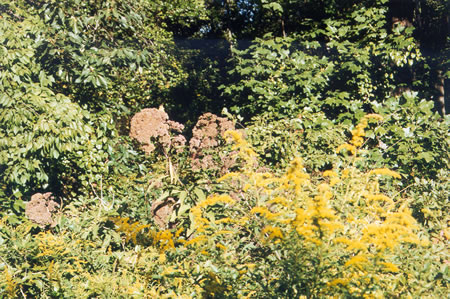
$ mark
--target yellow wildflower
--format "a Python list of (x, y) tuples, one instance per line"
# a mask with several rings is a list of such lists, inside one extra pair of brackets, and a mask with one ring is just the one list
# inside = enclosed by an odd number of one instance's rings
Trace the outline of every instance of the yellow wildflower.
[(326, 177), (336, 177), (337, 175), (337, 173), (331, 170), (326, 170), (325, 172), (324, 170), (323, 176)]
[(227, 250), (226, 246), (223, 245), (219, 243), (218, 244), (217, 242), (216, 247), (221, 249), (225, 251)]
[(347, 144), (343, 144), (339, 146), (336, 150), (337, 153), (339, 153), (344, 149), (352, 153), (353, 154), (357, 153), (356, 152), (356, 147), (353, 145), (349, 144), (345, 143)]
[(166, 261), (166, 254), (163, 252), (161, 252), (159, 256), (158, 261), (160, 264), (164, 264)]
[(382, 194), (375, 194), (377, 195), (369, 194), (364, 194), (363, 196), (372, 201), (380, 201), (384, 202), (393, 203), (393, 200), (387, 196)]
[(390, 272), (398, 272), (400, 271), (398, 267), (395, 265), (391, 263), (387, 262), (382, 262), (381, 264), (383, 265), (385, 269), (383, 270)]
[(236, 221), (228, 217), (225, 218), (219, 219), (220, 220), (215, 220), (216, 225), (217, 224), (224, 223), (233, 223)]
[(268, 213), (270, 213), (267, 208), (263, 207), (255, 207), (250, 210), (250, 213), (255, 214), (261, 214), (263, 216)]
[(254, 207), (250, 212), (253, 214), (261, 214), (261, 216), (269, 220), (273, 220), (280, 216), (282, 214), (280, 213), (274, 213), (270, 212), (267, 208), (263, 207)]
[(239, 173), (235, 172), (232, 172), (228, 173), (224, 175), (218, 179), (217, 178), (217, 182), (221, 182), (229, 178), (235, 177), (239, 176)]
[(347, 279), (338, 278), (336, 279), (332, 280), (334, 281), (328, 282), (329, 287), (330, 286), (334, 286), (340, 284), (344, 286), (348, 284), (349, 280)]
[(202, 235), (199, 236), (194, 238), (188, 241), (183, 245), (186, 247), (199, 243), (203, 241), (206, 241), (207, 240), (206, 236)]
[(318, 223), (321, 228), (322, 229), (326, 229), (331, 233), (336, 230), (341, 229), (344, 227), (341, 223), (333, 221), (325, 221), (319, 220)]
[(353, 257), (345, 263), (345, 266), (348, 267), (353, 266), (361, 270), (364, 268), (362, 267), (368, 263), (368, 260), (366, 256), (362, 255), (358, 255)]
[(342, 181), (338, 178), (333, 177), (330, 181), (330, 186), (335, 186), (337, 184), (341, 182)]
[(344, 169), (342, 172), (342, 178), (344, 178), (344, 179), (348, 177), (349, 177), (350, 170), (348, 169)]
[(373, 119), (380, 121), (384, 120), (383, 119), (383, 117), (381, 115), (377, 114), (368, 114), (364, 116), (365, 118), (370, 119), (370, 118)]
[(369, 176), (372, 175), (383, 175), (390, 176), (396, 178), (401, 178), (400, 174), (387, 168), (381, 168), (379, 169), (374, 169), (369, 172)]
[(353, 240), (342, 237), (334, 239), (335, 244), (336, 243), (342, 243), (346, 245), (347, 245), (347, 247), (346, 249), (350, 251), (355, 250), (365, 250), (367, 249), (367, 245), (362, 242), (358, 240)]
[(277, 238), (282, 239), (283, 237), (283, 235), (281, 231), (278, 227), (267, 226), (263, 229), (262, 234), (269, 233), (269, 239), (273, 239)]

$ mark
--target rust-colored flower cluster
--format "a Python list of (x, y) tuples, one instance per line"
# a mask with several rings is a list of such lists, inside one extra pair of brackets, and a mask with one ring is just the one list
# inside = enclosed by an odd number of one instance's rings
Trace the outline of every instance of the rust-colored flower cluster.
[(169, 120), (167, 113), (162, 110), (154, 108), (146, 108), (139, 112), (131, 119), (129, 136), (135, 139), (141, 144), (143, 149), (146, 153), (150, 153), (154, 151), (156, 147), (156, 143), (162, 146), (163, 149), (167, 151), (174, 148), (178, 151), (184, 147), (186, 140), (184, 136), (180, 134), (184, 128), (184, 125), (174, 121)]
[(226, 118), (220, 117), (211, 113), (204, 113), (199, 119), (193, 130), (193, 136), (189, 144), (192, 160), (191, 166), (194, 170), (205, 169), (212, 169), (219, 170), (224, 173), (235, 164), (237, 158), (233, 155), (225, 154), (220, 156), (218, 161), (212, 154), (212, 151), (222, 144), (221, 141), (221, 136), (223, 136), (226, 131), (235, 129), (233, 122)]

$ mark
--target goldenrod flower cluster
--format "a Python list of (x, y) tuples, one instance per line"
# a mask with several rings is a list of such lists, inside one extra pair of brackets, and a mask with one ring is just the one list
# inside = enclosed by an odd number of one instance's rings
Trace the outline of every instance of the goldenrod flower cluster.
[(377, 114), (367, 114), (361, 119), (360, 123), (356, 126), (354, 130), (352, 130), (352, 138), (350, 142), (345, 144), (340, 145), (335, 151), (339, 153), (344, 149), (350, 152), (354, 155), (356, 154), (357, 149), (361, 147), (364, 143), (365, 129), (368, 125), (368, 120), (373, 119), (379, 121), (383, 120), (382, 116), (381, 116)]
[[(394, 199), (380, 192), (379, 175), (400, 178), (400, 174), (387, 168), (375, 169), (363, 172), (352, 166), (338, 168), (323, 172), (321, 177), (313, 181), (305, 171), (301, 159), (296, 157), (284, 174), (280, 176), (270, 173), (256, 173), (248, 168), (243, 172), (225, 176), (220, 180), (225, 180), (231, 177), (242, 180), (242, 191), (256, 198), (249, 211), (252, 219), (261, 225), (260, 232), (263, 242), (271, 242), (282, 250), (284, 242), (291, 242), (294, 237), (302, 248), (311, 248), (320, 252), (328, 252), (333, 255), (324, 259), (327, 261), (335, 261), (334, 267), (344, 266), (337, 274), (337, 278), (329, 281), (328, 287), (348, 287), (348, 292), (356, 295), (364, 293), (364, 284), (375, 278), (381, 285), (384, 280), (397, 279), (390, 276), (377, 276), (377, 273), (397, 273), (402, 269), (390, 260), (391, 253), (402, 243), (422, 244), (424, 242), (416, 235), (417, 227), (405, 200)], [(337, 150), (347, 149), (357, 158), (359, 149), (364, 143), (365, 130), (371, 118), (381, 122), (382, 116), (370, 114), (365, 116), (352, 132), (351, 142), (340, 146)], [(236, 143), (234, 148), (238, 149), (244, 160), (255, 157), (254, 153), (243, 139), (241, 135), (235, 132), (227, 132)], [(203, 217), (200, 210), (213, 202), (220, 200), (213, 197), (192, 210), (200, 230), (209, 225), (209, 220)], [(248, 213), (242, 213), (241, 217), (246, 217), (246, 222), (227, 218), (215, 222), (230, 225), (240, 224), (248, 225)], [(232, 203), (231, 198), (225, 197), (224, 203)]]
[(111, 219), (116, 226), (116, 231), (124, 234), (125, 240), (126, 242), (131, 241), (136, 245), (139, 243), (136, 237), (140, 234), (152, 241), (153, 246), (157, 247), (163, 252), (175, 248), (176, 243), (182, 243), (186, 241), (179, 237), (183, 231), (183, 228), (179, 228), (174, 234), (169, 230), (158, 231), (150, 230), (146, 233), (144, 233), (144, 230), (152, 226), (148, 224), (142, 224), (138, 222), (129, 223), (129, 218), (116, 217)]

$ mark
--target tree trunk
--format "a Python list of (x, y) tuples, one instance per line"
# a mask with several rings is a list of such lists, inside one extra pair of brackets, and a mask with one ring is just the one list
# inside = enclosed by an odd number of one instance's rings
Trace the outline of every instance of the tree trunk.
[(445, 92), (445, 78), (442, 70), (437, 70), (437, 76), (435, 85), (436, 93), (435, 97), (434, 98), (435, 108), (441, 115), (445, 115), (446, 113)]

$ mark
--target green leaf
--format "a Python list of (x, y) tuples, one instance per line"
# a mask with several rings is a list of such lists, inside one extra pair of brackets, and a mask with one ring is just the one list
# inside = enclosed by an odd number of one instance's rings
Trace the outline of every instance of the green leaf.
[(202, 201), (204, 201), (206, 198), (205, 194), (202, 190), (198, 188), (194, 188), (194, 193), (197, 197), (199, 202)]

